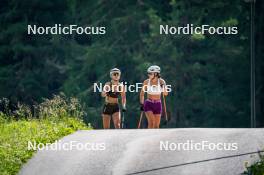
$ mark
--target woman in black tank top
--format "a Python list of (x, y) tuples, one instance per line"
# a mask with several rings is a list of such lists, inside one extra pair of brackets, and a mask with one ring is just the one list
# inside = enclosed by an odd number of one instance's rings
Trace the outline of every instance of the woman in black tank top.
[(102, 115), (103, 121), (103, 127), (104, 129), (108, 129), (110, 128), (110, 124), (111, 118), (111, 116), (114, 124), (115, 129), (116, 128), (120, 128), (121, 118), (120, 110), (118, 100), (119, 96), (121, 96), (122, 102), (122, 111), (125, 112), (126, 110), (126, 98), (124, 89), (122, 84), (119, 83), (121, 72), (119, 69), (115, 68), (110, 71), (110, 73), (111, 81), (106, 83), (104, 88), (102, 89), (106, 90), (107, 88), (107, 91), (103, 91), (101, 95), (105, 98), (105, 103), (103, 109)]

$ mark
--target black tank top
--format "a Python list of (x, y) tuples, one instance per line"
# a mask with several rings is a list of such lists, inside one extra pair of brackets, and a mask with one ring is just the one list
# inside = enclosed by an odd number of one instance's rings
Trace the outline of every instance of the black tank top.
[(121, 93), (120, 92), (116, 92), (112, 91), (112, 82), (110, 82), (110, 85), (111, 89), (108, 93), (108, 96), (114, 98), (118, 98), (118, 97)]

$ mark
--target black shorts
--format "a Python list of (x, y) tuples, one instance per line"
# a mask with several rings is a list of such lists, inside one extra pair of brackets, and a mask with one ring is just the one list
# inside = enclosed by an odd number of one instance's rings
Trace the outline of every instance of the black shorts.
[(108, 103), (104, 105), (103, 110), (103, 114), (109, 115), (113, 115), (115, 113), (120, 111), (119, 106), (118, 104), (114, 104)]

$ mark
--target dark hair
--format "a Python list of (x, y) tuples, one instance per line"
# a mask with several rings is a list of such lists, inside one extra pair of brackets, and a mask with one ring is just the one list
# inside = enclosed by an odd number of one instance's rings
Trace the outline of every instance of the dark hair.
[(160, 73), (155, 73), (155, 77), (156, 76), (159, 78), (161, 78)]

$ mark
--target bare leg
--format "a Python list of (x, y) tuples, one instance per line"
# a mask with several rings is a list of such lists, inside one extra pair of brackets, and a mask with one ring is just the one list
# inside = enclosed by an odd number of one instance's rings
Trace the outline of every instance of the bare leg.
[(103, 122), (103, 128), (106, 129), (110, 129), (110, 124), (111, 116), (110, 115), (102, 114)]
[(148, 127), (149, 129), (154, 128), (154, 117), (155, 117), (152, 111), (147, 111), (149, 112), (145, 112), (148, 122)]
[(155, 114), (154, 117), (154, 128), (159, 128), (160, 124), (161, 114)]
[(114, 124), (114, 126), (116, 129), (120, 129), (120, 123), (121, 121), (120, 116), (120, 112), (117, 112), (112, 115), (112, 116)]

